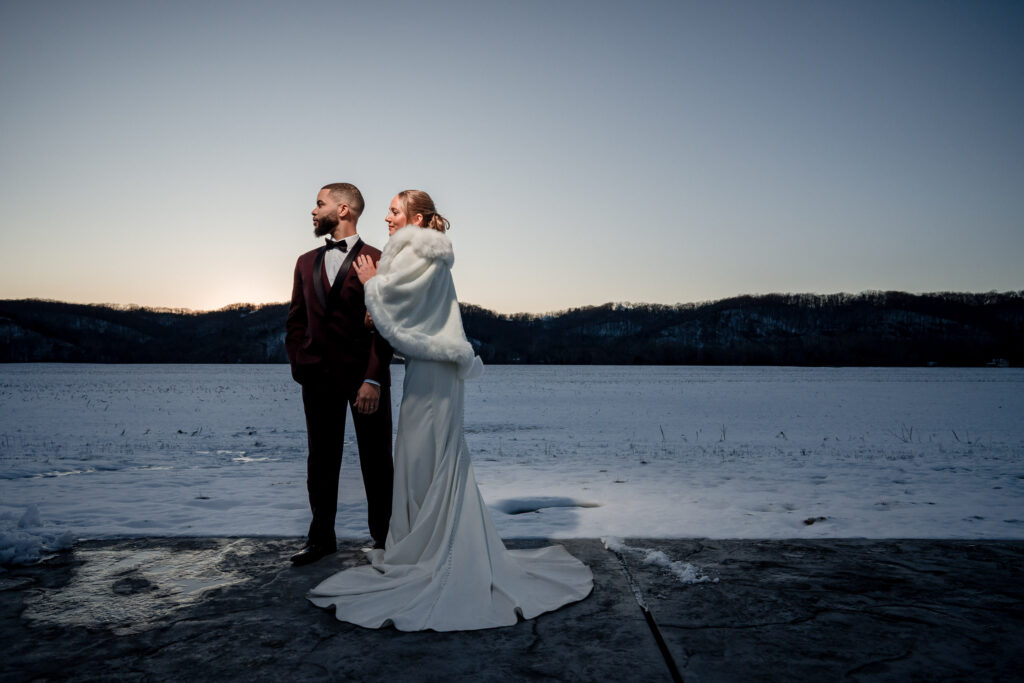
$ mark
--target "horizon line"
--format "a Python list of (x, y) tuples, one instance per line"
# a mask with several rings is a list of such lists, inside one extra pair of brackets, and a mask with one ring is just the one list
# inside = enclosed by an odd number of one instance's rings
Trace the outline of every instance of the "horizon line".
[[(469, 306), (505, 316), (513, 316), (524, 315), (537, 317), (562, 314), (570, 311), (608, 306), (616, 306), (626, 308), (634, 308), (643, 306), (694, 307), (713, 304), (731, 300), (750, 297), (787, 296), (812, 296), (817, 297), (840, 296), (861, 296), (869, 294), (906, 294), (916, 296), (931, 296), (947, 294), (970, 295), (1015, 295), (1024, 297), (1024, 288), (1017, 290), (1000, 290), (972, 291), (940, 290), (916, 292), (903, 290), (866, 289), (859, 292), (849, 292), (843, 291), (827, 293), (807, 292), (785, 292), (741, 293), (716, 299), (709, 299), (697, 301), (668, 303), (620, 301), (608, 301), (598, 304), (587, 304), (540, 312), (519, 311), (504, 313), (470, 302), (460, 302), (460, 306)], [(214, 313), (243, 308), (259, 309), (272, 306), (288, 306), (290, 301), (280, 301), (259, 303), (251, 302), (235, 302), (213, 309), (195, 309), (184, 307), (155, 306), (131, 303), (93, 302), (79, 302), (37, 297), (0, 299), (0, 302), (39, 302), (109, 308), (119, 310), (142, 310), (156, 312), (192, 314)]]

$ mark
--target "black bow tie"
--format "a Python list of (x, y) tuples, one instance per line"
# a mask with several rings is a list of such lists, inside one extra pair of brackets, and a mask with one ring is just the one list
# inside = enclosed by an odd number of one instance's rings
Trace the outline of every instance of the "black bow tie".
[(327, 239), (329, 240), (325, 240), (326, 244), (326, 251), (336, 248), (342, 252), (342, 253), (346, 253), (348, 249), (347, 242), (343, 240), (341, 241), (334, 241)]

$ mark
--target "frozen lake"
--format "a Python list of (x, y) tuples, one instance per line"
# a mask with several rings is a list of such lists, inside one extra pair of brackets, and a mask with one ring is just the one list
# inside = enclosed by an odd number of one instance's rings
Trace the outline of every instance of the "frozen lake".
[[(777, 538), (782, 537), (876, 537), (1024, 538), (1024, 369), (525, 366), (491, 366), (481, 379), (467, 383), (466, 437), (483, 493), (504, 536)], [(303, 535), (309, 518), (304, 485), (305, 435), (299, 388), (285, 366), (12, 364), (0, 366), (0, 532), (8, 544), (66, 533), (76, 538), (128, 535)], [(338, 534), (350, 538), (366, 538), (365, 505), (350, 423), (341, 484)], [(393, 407), (397, 414), (403, 369), (395, 366)]]

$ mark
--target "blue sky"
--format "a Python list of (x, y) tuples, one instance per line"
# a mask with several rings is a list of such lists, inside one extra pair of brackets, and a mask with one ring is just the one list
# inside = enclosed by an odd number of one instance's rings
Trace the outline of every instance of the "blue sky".
[(401, 188), (425, 188), (451, 222), (460, 299), (505, 312), (539, 312), (610, 301), (677, 303), (769, 292), (1012, 290), (1023, 289), (1024, 217), (1024, 4), (1007, 2), (464, 2), (437, 3), (100, 2), (3, 3), (0, 13), (0, 296), (211, 309), (232, 303), (287, 301), (295, 257), (316, 246), (309, 215), (318, 187), (331, 181), (355, 182), (368, 201), (359, 232), (376, 247), (385, 243), (384, 209)]

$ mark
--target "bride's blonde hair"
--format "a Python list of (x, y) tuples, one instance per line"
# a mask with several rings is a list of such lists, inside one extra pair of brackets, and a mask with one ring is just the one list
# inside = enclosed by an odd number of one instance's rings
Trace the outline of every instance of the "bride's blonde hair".
[(397, 195), (407, 218), (411, 221), (416, 214), (422, 215), (423, 219), (422, 227), (436, 230), (443, 233), (450, 229), (450, 222), (438, 213), (431, 197), (426, 192), (419, 190), (404, 190)]

